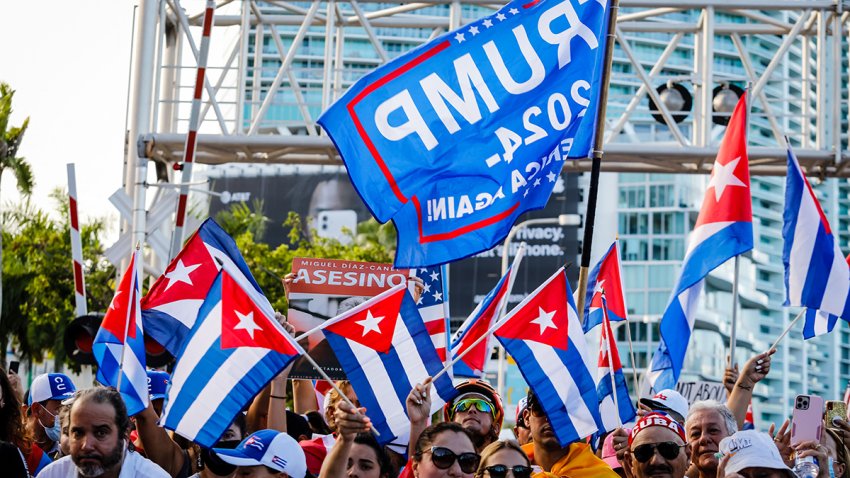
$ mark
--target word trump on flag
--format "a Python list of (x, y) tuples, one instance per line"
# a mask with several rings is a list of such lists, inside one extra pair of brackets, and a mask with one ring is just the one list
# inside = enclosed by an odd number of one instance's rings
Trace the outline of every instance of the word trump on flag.
[(396, 267), (417, 267), (449, 262), (486, 250), (504, 238), (516, 218), (525, 211), (545, 206), (566, 158), (587, 158), (593, 137), (604, 52), (604, 32), (608, 15), (607, 1), (556, 0), (511, 2), (495, 13), (442, 36), (391, 61), (361, 79), (317, 120), (328, 133), (340, 153), (356, 189), (379, 222), (393, 221), (398, 231)]

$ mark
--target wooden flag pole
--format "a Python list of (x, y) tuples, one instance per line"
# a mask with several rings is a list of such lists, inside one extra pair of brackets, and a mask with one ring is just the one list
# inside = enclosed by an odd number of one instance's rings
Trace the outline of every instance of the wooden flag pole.
[(606, 109), (612, 65), (619, 0), (611, 0), (605, 50), (605, 63), (601, 78), (601, 89), (597, 106), (596, 126), (592, 156), (592, 162), (587, 211), (584, 220), (584, 231), (581, 262), (579, 273), (577, 308), (579, 319), (583, 324), (584, 319), (583, 315), (589, 268), (597, 202), (599, 177), (601, 168), (602, 151), (604, 140)]

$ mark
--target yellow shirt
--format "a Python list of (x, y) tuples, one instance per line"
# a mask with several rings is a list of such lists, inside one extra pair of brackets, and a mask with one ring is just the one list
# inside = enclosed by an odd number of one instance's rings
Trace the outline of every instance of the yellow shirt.
[[(568, 478), (619, 478), (609, 465), (596, 456), (588, 444), (579, 442), (570, 444), (568, 453), (555, 463), (550, 470), (533, 474), (531, 478), (563, 477)], [(535, 464), (533, 453), (534, 449), (533, 442), (522, 446), (532, 463)]]

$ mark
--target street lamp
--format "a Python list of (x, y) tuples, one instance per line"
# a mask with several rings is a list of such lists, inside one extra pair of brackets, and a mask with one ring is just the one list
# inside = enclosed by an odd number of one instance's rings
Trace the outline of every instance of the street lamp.
[[(504, 276), (508, 269), (510, 244), (518, 232), (520, 230), (529, 226), (548, 224), (557, 224), (561, 226), (581, 226), (581, 216), (577, 214), (562, 214), (557, 217), (548, 218), (530, 219), (522, 222), (514, 226), (506, 237), (503, 247), (501, 270), (501, 275)], [(500, 345), (499, 350), (497, 380), (497, 391), (501, 397), (504, 397), (505, 385), (505, 350)], [(505, 297), (505, 305), (510, 297)], [(511, 291), (509, 289), (507, 293), (509, 295)], [(512, 272), (515, 276), (516, 271)]]

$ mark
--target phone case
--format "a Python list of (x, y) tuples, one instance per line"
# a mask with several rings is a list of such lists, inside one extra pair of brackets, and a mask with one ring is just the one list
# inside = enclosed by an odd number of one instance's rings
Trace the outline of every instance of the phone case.
[(825, 423), (827, 428), (837, 428), (833, 423), (833, 419), (837, 417), (842, 420), (847, 420), (847, 410), (846, 405), (843, 401), (835, 400), (826, 401)]
[(823, 426), (824, 402), (822, 397), (811, 395), (799, 395), (795, 398), (795, 402), (792, 416), (791, 433), (791, 446), (806, 441), (814, 441), (819, 442), (821, 437)]

